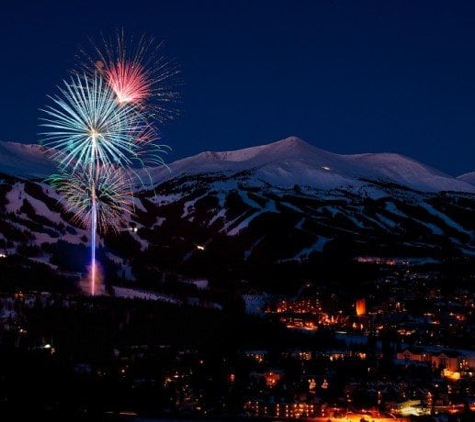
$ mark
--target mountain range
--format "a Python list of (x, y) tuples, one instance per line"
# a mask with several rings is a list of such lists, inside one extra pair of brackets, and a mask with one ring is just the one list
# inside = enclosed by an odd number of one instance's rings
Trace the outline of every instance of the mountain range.
[[(234, 151), (204, 152), (160, 167), (145, 169), (142, 179), (148, 183), (137, 185), (134, 195), (135, 213), (121, 232), (101, 235), (100, 248), (105, 267), (121, 278), (152, 280), (179, 273), (195, 276), (222, 277), (231, 274), (236, 277), (282, 277), (282, 268), (307, 268), (302, 274), (307, 275), (323, 262), (339, 262), (344, 258), (379, 257), (442, 261), (455, 258), (469, 259), (475, 255), (475, 172), (453, 177), (405, 156), (389, 153), (342, 155), (318, 149), (295, 136), (268, 144)], [(4, 142), (0, 144), (0, 170), (2, 181), (0, 192), (0, 246), (7, 255), (19, 254), (32, 261), (43, 262), (62, 271), (84, 272), (87, 265), (88, 230), (72, 223), (70, 216), (62, 205), (61, 197), (43, 180), (56, 171), (56, 166), (41, 145)]]

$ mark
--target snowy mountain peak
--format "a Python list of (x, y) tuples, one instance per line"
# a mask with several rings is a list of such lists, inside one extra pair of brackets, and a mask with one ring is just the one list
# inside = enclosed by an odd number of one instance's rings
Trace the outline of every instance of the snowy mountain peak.
[[(267, 185), (284, 188), (288, 188), (297, 185), (324, 190), (348, 188), (357, 189), (381, 183), (401, 185), (410, 189), (426, 192), (453, 191), (475, 193), (475, 187), (470, 176), (455, 178), (400, 154), (386, 153), (372, 153), (348, 155), (341, 155), (320, 149), (295, 136), (291, 137), (267, 144), (238, 150), (217, 152), (208, 151), (173, 162), (166, 167), (147, 169), (153, 183), (158, 184), (179, 176), (203, 174), (241, 174), (240, 178), (245, 177), (248, 183), (254, 186)], [(0, 142), (0, 172), (20, 177), (43, 178), (57, 171), (55, 163), (49, 159), (41, 145), (27, 145), (10, 142)]]
[(457, 179), (473, 185), (475, 185), (475, 172), (470, 172), (461, 175), (457, 177)]
[(248, 173), (249, 183), (254, 185), (269, 184), (278, 187), (288, 188), (297, 185), (326, 190), (350, 187), (356, 189), (366, 187), (370, 183), (384, 183), (401, 185), (411, 189), (426, 192), (454, 191), (475, 193), (475, 186), (466, 181), (455, 178), (407, 157), (393, 153), (372, 153), (349, 155), (340, 155), (320, 149), (296, 137), (292, 136), (269, 144), (232, 151), (218, 152), (206, 152), (174, 162), (170, 166), (170, 172), (160, 169), (154, 169), (152, 177), (157, 184), (181, 175), (188, 175), (220, 173)]
[(200, 158), (219, 161), (240, 162), (252, 160), (259, 156), (264, 155), (268, 159), (277, 153), (295, 153), (304, 152), (304, 150), (312, 148), (311, 146), (298, 138), (294, 137), (290, 137), (279, 141), (264, 145), (251, 147), (237, 150), (217, 152), (213, 151), (207, 151), (197, 155)]
[(0, 172), (6, 174), (13, 175), (18, 177), (35, 178), (43, 178), (55, 172), (56, 170), (56, 164), (48, 157), (44, 146), (37, 144), (24, 144), (12, 142), (0, 142)]
[(270, 151), (276, 154), (290, 154), (288, 155), (311, 153), (317, 153), (315, 152), (325, 153), (325, 151), (319, 149), (313, 146), (299, 138), (294, 136), (293, 136), (277, 141), (267, 145), (263, 147), (263, 151)]

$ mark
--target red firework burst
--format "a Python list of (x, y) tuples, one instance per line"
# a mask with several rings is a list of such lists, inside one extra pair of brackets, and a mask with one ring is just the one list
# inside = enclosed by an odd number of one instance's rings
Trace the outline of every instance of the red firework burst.
[(151, 81), (142, 65), (134, 64), (130, 64), (120, 61), (111, 65), (105, 69), (106, 78), (110, 86), (117, 96), (119, 103), (140, 103), (147, 100), (152, 94)]
[(99, 71), (104, 77), (117, 96), (118, 103), (131, 103), (148, 109), (155, 118), (162, 122), (171, 120), (179, 113), (176, 106), (180, 96), (178, 90), (181, 84), (179, 67), (174, 61), (163, 54), (163, 42), (156, 44), (153, 39), (143, 36), (137, 40), (130, 36), (130, 42), (126, 42), (124, 31), (117, 31), (114, 38), (108, 41), (102, 36), (101, 46), (91, 40), (94, 47), (92, 56), (83, 50), (83, 55), (87, 58), (82, 67), (89, 71)]

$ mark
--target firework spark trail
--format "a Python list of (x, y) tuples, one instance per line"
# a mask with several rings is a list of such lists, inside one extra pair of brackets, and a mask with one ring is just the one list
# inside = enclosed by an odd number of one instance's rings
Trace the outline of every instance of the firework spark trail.
[(96, 246), (97, 224), (97, 204), (95, 195), (94, 191), (91, 196), (92, 196), (91, 213), (92, 220), (91, 231), (91, 278), (90, 276), (91, 282), (91, 295), (95, 295), (96, 289)]

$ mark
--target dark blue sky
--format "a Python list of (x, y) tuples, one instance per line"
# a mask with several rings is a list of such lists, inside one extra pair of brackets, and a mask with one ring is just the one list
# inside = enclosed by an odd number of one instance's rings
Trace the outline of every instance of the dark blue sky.
[(182, 89), (181, 117), (164, 127), (164, 140), (173, 150), (166, 158), (168, 162), (207, 150), (223, 151), (265, 144), (295, 135), (320, 148), (337, 153), (393, 152), (403, 154), (455, 176), (475, 169), (475, 2), (468, 0), (381, 0), (377, 1), (287, 0), (214, 0), (45, 1), (11, 2), (0, 10), (0, 41), (3, 108), (0, 117), (0, 140), (38, 143), (40, 108), (47, 104), (47, 94), (54, 94), (74, 62), (78, 49), (100, 33), (113, 34), (118, 27), (135, 34), (146, 34), (166, 42), (166, 54), (180, 63), (184, 85)]

